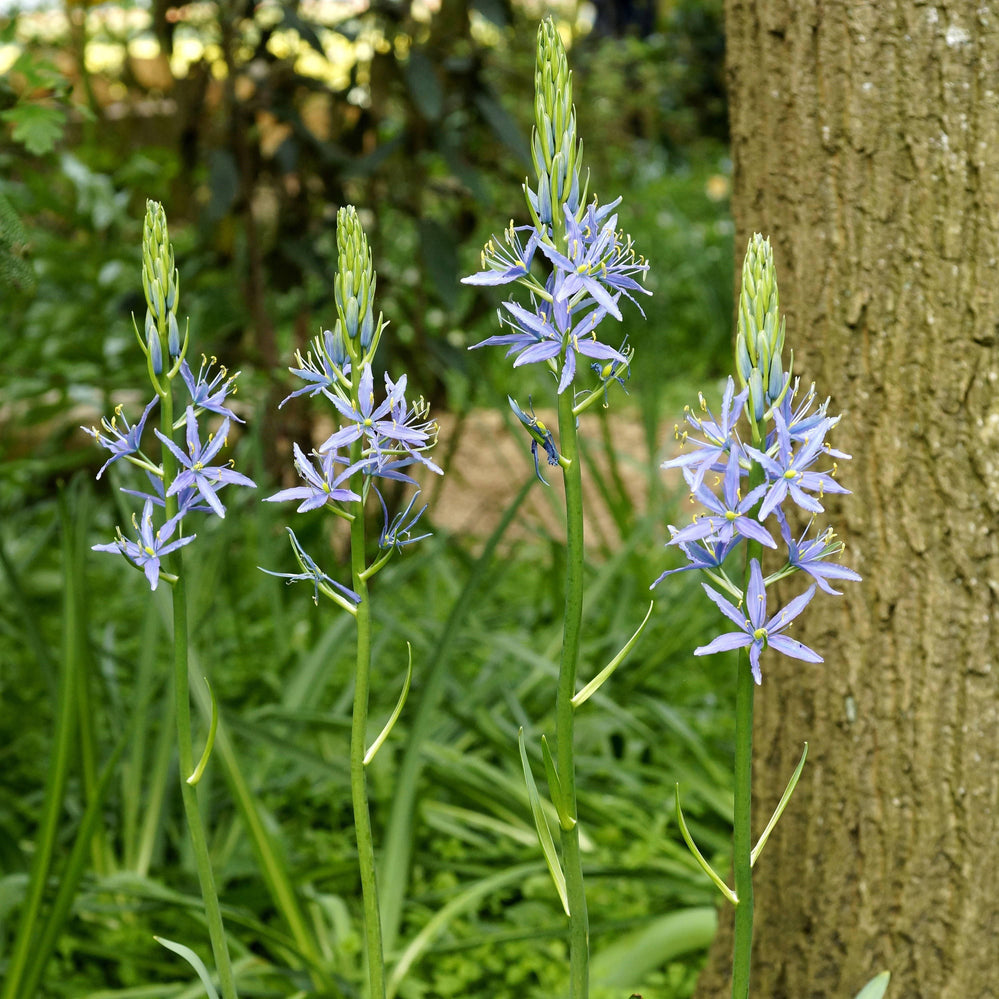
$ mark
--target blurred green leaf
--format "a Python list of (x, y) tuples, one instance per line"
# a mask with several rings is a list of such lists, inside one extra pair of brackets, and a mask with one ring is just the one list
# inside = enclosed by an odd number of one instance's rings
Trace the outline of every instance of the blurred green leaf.
[(13, 126), (12, 137), (23, 145), (32, 154), (38, 156), (51, 152), (62, 135), (67, 115), (63, 109), (36, 103), (19, 103), (18, 105), (0, 113), (0, 118)]
[(632, 931), (616, 936), (611, 944), (595, 949), (591, 962), (591, 979), (594, 986), (625, 989), (639, 988), (649, 972), (666, 964), (681, 955), (693, 951), (705, 951), (713, 938), (717, 925), (717, 913), (715, 907), (698, 907), (675, 912), (659, 917)]
[(422, 115), (430, 121), (435, 121), (440, 118), (443, 108), (443, 93), (432, 62), (421, 49), (414, 48), (410, 53), (406, 71), (406, 77), (411, 96)]
[(441, 224), (431, 219), (421, 219), (418, 224), (419, 230), (422, 262), (437, 294), (448, 308), (454, 308), (460, 288), (459, 281), (460, 276), (457, 253), (453, 233)]

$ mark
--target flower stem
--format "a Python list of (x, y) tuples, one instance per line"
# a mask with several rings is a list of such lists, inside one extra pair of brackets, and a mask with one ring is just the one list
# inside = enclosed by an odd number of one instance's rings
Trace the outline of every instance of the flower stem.
[(172, 570), (178, 575), (173, 590), (175, 712), (177, 728), (179, 769), (183, 803), (205, 908), (206, 918), (223, 999), (235, 999), (236, 992), (221, 911), (195, 786), (188, 783), (186, 779), (193, 771), (195, 766), (191, 742), (191, 717), (190, 712), (187, 633), (188, 627), (186, 591), (181, 564), (182, 552), (178, 550), (170, 555), (174, 563)]
[[(369, 596), (365, 574), (365, 528), (363, 508), (359, 503), (350, 527), (352, 580), (352, 589), (360, 597), (355, 616), (357, 638), (355, 683), (350, 744), (350, 780), (359, 869), (362, 891), (365, 945), (368, 974), (369, 999), (384, 999), (386, 994), (381, 923), (377, 889), (375, 858), (369, 810), (364, 762), (371, 668), (371, 622)], [(359, 441), (352, 449), (352, 461), (357, 461), (360, 455)]]
[(751, 836), (752, 746), (754, 684), (747, 649), (741, 649), (738, 656), (736, 688), (736, 717), (734, 791), (734, 868), (735, 890), (738, 900), (735, 911), (734, 948), (732, 986), (732, 999), (747, 999), (749, 992), (750, 970), (753, 929), (753, 890), (751, 864), (752, 841)]
[[(572, 392), (567, 390), (559, 396), (558, 409), (561, 453), (568, 461), (564, 469), (567, 545), (567, 557), (562, 650), (556, 700), (556, 765), (568, 813), (573, 820), (577, 819), (574, 752), (574, 708), (572, 704), (575, 688), (581, 629), (584, 551), (583, 512), (580, 459), (575, 415), (572, 410)], [(588, 995), (589, 929), (581, 857), (578, 821), (573, 821), (571, 830), (561, 829), (562, 857), (570, 915), (570, 996), (574, 999), (585, 999)]]
[[(736, 711), (734, 793), (733, 865), (737, 901), (735, 913), (732, 994), (733, 999), (749, 999), (754, 907), (752, 875), (752, 835), (751, 818), (753, 715), (755, 686), (747, 647), (738, 653), (736, 685)], [(751, 561), (762, 557), (762, 546), (759, 541), (749, 539), (747, 543), (744, 590), (748, 591)], [(764, 470), (755, 460), (749, 472), (749, 488), (753, 489), (764, 480)], [(751, 421), (754, 447), (761, 448), (765, 445), (762, 432), (755, 421)]]
[[(196, 864), (210, 938), (223, 999), (236, 999), (234, 979), (206, 837), (195, 786), (187, 782), (195, 767), (192, 745), (188, 655), (188, 625), (187, 602), (181, 550), (176, 550), (168, 556), (168, 569), (177, 578), (172, 589), (174, 657), (174, 695), (180, 783), (187, 824)], [(173, 407), (172, 391), (169, 385), (161, 397), (161, 432), (172, 439)], [(176, 458), (164, 447), (163, 456), (165, 493), (177, 474)], [(165, 511), (168, 518), (177, 513), (176, 496), (165, 495)]]

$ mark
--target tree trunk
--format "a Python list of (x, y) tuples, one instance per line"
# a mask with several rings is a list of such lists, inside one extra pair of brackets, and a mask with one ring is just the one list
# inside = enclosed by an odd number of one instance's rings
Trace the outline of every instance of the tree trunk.
[[(826, 505), (830, 521), (847, 543), (843, 561), (865, 577), (803, 614), (793, 635), (826, 656), (816, 667), (771, 654), (757, 698), (754, 822), (757, 832), (771, 812), (807, 740), (811, 749), (800, 785), (755, 872), (757, 912), (752, 995), (764, 999), (849, 999), (881, 968), (893, 972), (887, 999), (976, 999), (999, 996), (999, 619), (995, 613), (999, 583), (999, 148), (999, 6), (979, 0), (930, 4), (892, 0), (727, 0), (727, 34), (737, 247), (755, 230), (771, 235), (794, 368), (844, 415), (831, 443), (855, 456), (838, 475), (853, 495)], [(725, 954), (717, 954), (704, 978), (702, 996), (724, 995)]]

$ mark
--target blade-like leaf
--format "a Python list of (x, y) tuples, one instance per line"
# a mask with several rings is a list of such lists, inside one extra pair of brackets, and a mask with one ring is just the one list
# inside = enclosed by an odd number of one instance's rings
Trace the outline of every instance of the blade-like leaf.
[(600, 673), (589, 682), (573, 697), (571, 703), (575, 709), (587, 701), (613, 673), (623, 661), (638, 639), (649, 621), (654, 605), (654, 601), (650, 606), (645, 618), (625, 645)]
[(551, 797), (557, 813), (561, 827), (568, 832), (576, 825), (576, 820), (570, 813), (558, 774), (556, 765), (545, 737), (542, 734), (542, 751), (544, 764)]
[(547, 864), (566, 915), (570, 915), (564, 874), (561, 867), (547, 820), (542, 807), (541, 799), (534, 780), (526, 750), (523, 728), (519, 734), (519, 746), (530, 803), (540, 844)]
[(210, 975), (204, 964), (195, 952), (185, 945), (154, 935), (155, 940), (163, 946), (177, 954), (189, 963), (198, 975), (204, 986), (209, 999), (218, 999), (218, 995), (212, 983)]
[(200, 781), (212, 752), (214, 746), (218, 723), (218, 708), (216, 699), (207, 677), (203, 677), (211, 700), (211, 714), (208, 734), (204, 751), (192, 774), (186, 779), (188, 784), (195, 785)]
[(407, 641), (408, 658), (407, 672), (403, 687), (394, 709), (381, 732), (371, 745), (364, 757), (363, 762), (366, 767), (372, 761), (381, 746), (387, 738), (402, 712), (410, 688), (412, 676), (412, 645)]
[(787, 785), (783, 794), (771, 818), (752, 851), (750, 860), (751, 866), (755, 864), (772, 831), (787, 805), (801, 775), (807, 755), (808, 746), (806, 742), (799, 762)]

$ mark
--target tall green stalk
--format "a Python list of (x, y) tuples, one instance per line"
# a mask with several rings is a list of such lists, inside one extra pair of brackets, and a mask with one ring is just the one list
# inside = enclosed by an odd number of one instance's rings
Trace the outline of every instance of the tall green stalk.
[[(368, 973), (369, 999), (385, 999), (385, 980), (381, 923), (377, 889), (376, 867), (365, 774), (366, 735), (369, 700), (371, 661), (371, 617), (365, 569), (365, 528), (363, 508), (359, 503), (350, 525), (352, 587), (359, 598), (355, 618), (357, 639), (355, 681), (350, 744), (350, 783), (363, 903), (365, 948)], [(361, 443), (357, 440), (352, 449), (352, 461), (360, 460)], [(362, 473), (357, 473), (358, 494), (362, 488)], [(355, 399), (357, 394), (357, 371), (353, 378)]]
[(739, 651), (737, 661), (736, 696), (736, 725), (735, 742), (733, 864), (736, 896), (732, 985), (732, 999), (747, 999), (749, 994), (754, 906), (751, 860), (752, 844), (751, 820), (752, 768), (752, 738), (755, 683), (752, 676), (748, 652), (745, 648)]
[[(440, 474), (438, 467), (418, 454), (436, 444), (436, 426), (427, 419), (427, 406), (421, 399), (412, 405), (405, 400), (405, 377), (394, 382), (386, 375), (386, 398), (376, 406), (372, 362), (385, 324), (380, 313), (376, 321), (373, 309), (376, 277), (367, 240), (354, 206), (345, 206), (337, 212), (338, 268), (333, 280), (337, 315), (335, 326), (315, 338), (305, 358), (299, 352), (297, 373), (313, 384), (320, 378), (325, 395), (334, 400), (342, 425), (311, 457), (318, 459), (318, 470), (296, 444), (296, 469), (309, 485), (283, 490), (268, 499), (301, 501), (299, 512), (324, 507), (350, 523), (351, 588), (347, 589), (326, 575), (298, 543), (293, 531), (288, 528), (301, 574), (273, 573), (312, 583), (315, 602), (321, 593), (353, 616), (356, 622), (356, 668), (349, 757), (351, 793), (361, 883), (368, 999), (384, 999), (386, 992), (382, 926), (365, 769), (389, 734), (403, 709), (413, 673), (411, 660), (400, 697), (384, 728), (366, 750), (371, 667), (371, 616), (368, 587), (370, 579), (385, 566), (393, 554), (417, 539), (411, 533), (423, 510), (412, 516), (413, 496), (408, 507), (389, 522), (388, 509), (372, 480), (381, 476), (413, 482), (398, 471), (418, 459)], [(372, 488), (380, 500), (386, 525), (379, 539), (380, 554), (367, 566), (364, 504)], [(340, 451), (349, 445), (348, 459)], [(341, 486), (346, 476), (350, 488)]]
[[(734, 784), (733, 870), (737, 900), (735, 912), (732, 988), (732, 999), (749, 999), (754, 910), (752, 871), (752, 824), (751, 820), (753, 723), (755, 683), (752, 673), (748, 647), (741, 648), (737, 656)], [(762, 559), (762, 545), (758, 541), (747, 539), (744, 590), (748, 591), (751, 561)], [(749, 491), (755, 488), (764, 481), (764, 470), (754, 460), (749, 471)], [(756, 421), (751, 421), (753, 446), (760, 450), (764, 445), (763, 435)]]
[[(188, 657), (189, 637), (186, 590), (183, 569), (182, 550), (177, 550), (168, 555), (168, 569), (177, 578), (172, 588), (174, 656), (173, 661), (174, 703), (181, 793), (191, 843), (195, 859), (211, 944), (223, 999), (237, 999), (234, 979), (215, 881), (196, 789), (187, 779), (194, 772), (195, 764), (192, 744)], [(173, 405), (172, 386), (168, 384), (160, 394), (161, 434), (173, 440)], [(163, 448), (164, 481), (170, 484), (177, 476), (177, 460), (168, 449)], [(165, 498), (167, 520), (177, 514), (177, 498), (168, 494)]]
[(582, 867), (575, 787), (574, 708), (572, 701), (575, 691), (582, 615), (584, 548), (583, 505), (578, 440), (571, 391), (559, 395), (558, 411), (560, 440), (564, 464), (567, 552), (563, 640), (556, 699), (556, 763), (566, 809), (571, 819), (571, 829), (561, 825), (561, 844), (570, 920), (570, 996), (574, 999), (587, 999), (589, 983), (589, 938), (588, 917)]

